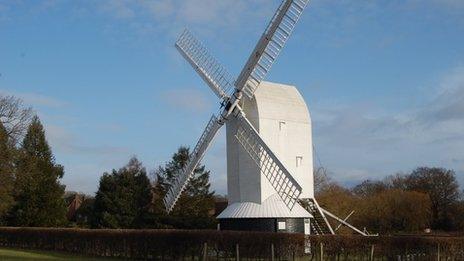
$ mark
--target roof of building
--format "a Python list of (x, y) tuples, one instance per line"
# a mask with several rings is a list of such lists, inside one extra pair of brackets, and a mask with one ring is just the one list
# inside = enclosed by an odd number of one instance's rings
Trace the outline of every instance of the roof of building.
[(234, 203), (228, 206), (222, 213), (217, 216), (218, 219), (233, 218), (309, 218), (313, 216), (307, 211), (299, 204), (295, 204), (292, 210), (290, 211), (282, 200), (277, 194), (273, 194), (268, 198), (261, 204), (250, 202), (240, 202)]

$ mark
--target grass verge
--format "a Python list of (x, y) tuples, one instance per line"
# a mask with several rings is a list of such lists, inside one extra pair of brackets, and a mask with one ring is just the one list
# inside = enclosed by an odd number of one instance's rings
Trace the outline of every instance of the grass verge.
[(30, 260), (52, 260), (59, 261), (63, 260), (82, 261), (88, 261), (99, 260), (97, 261), (106, 260), (116, 260), (114, 259), (107, 259), (91, 257), (79, 256), (70, 254), (54, 252), (46, 251), (29, 250), (19, 249), (0, 248), (0, 261), (7, 261)]

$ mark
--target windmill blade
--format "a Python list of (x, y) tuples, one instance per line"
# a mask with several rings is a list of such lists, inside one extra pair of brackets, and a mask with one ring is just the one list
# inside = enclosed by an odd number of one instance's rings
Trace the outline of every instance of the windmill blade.
[(243, 91), (249, 98), (252, 98), (255, 91), (270, 69), (292, 32), (309, 0), (284, 0), (280, 6), (260, 39), (237, 80), (236, 84), (236, 88)]
[(289, 209), (292, 210), (300, 195), (302, 190), (301, 186), (297, 182), (281, 162), (262, 139), (258, 133), (242, 113), (236, 116), (239, 121), (237, 133), (235, 136), (240, 143), (260, 169), (261, 173), (265, 175), (267, 179)]
[(218, 131), (223, 124), (219, 122), (217, 117), (213, 115), (207, 125), (204, 131), (196, 145), (193, 151), (190, 155), (189, 159), (185, 166), (178, 174), (175, 180), (169, 189), (163, 201), (164, 201), (165, 206), (168, 213), (173, 209), (175, 205), (181, 194), (186, 187), (190, 178), (191, 178), (195, 169), (203, 157), (206, 151), (213, 140)]
[(222, 99), (226, 98), (232, 89), (233, 85), (234, 79), (228, 72), (213, 56), (209, 54), (205, 46), (198, 40), (187, 30), (185, 30), (176, 42), (175, 45), (178, 50), (181, 54), (190, 64), (218, 97)]

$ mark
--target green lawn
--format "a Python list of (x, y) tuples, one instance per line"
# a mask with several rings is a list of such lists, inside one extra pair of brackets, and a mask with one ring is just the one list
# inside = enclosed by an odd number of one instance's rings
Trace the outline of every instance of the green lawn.
[[(105, 259), (99, 258), (92, 258), (60, 253), (44, 251), (27, 250), (11, 249), (6, 249), (2, 248), (4, 249), (0, 249), (0, 260), (2, 261), (15, 260), (13, 261), (22, 260), (76, 260), (89, 261), (96, 260), (100, 261)], [(115, 260), (114, 258), (110, 260)]]

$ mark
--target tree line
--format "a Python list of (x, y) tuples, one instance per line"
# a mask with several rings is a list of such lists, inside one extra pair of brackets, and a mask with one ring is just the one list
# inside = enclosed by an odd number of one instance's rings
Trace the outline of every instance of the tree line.
[(99, 188), (94, 199), (90, 198), (86, 213), (77, 213), (77, 223), (86, 227), (97, 228), (172, 228), (195, 229), (215, 228), (215, 221), (211, 212), (214, 208), (214, 193), (210, 188), (209, 178), (210, 172), (206, 170), (204, 166), (200, 166), (195, 169), (193, 176), (171, 213), (167, 214), (163, 202), (164, 196), (179, 172), (186, 164), (189, 158), (189, 149), (181, 146), (169, 162), (151, 173), (152, 180), (149, 179), (146, 169), (135, 157), (130, 159), (127, 165), (118, 170), (114, 170), (110, 173), (104, 173), (100, 180)]
[(12, 96), (0, 96), (0, 225), (31, 227), (54, 227), (75, 226), (95, 228), (214, 228), (215, 222), (210, 212), (214, 207), (214, 192), (210, 190), (209, 173), (203, 165), (196, 168), (192, 179), (170, 215), (166, 213), (162, 200), (177, 174), (185, 165), (189, 157), (189, 149), (181, 146), (169, 162), (149, 174), (141, 162), (134, 157), (122, 168), (103, 174), (100, 180), (98, 190), (94, 196), (83, 196), (75, 215), (69, 216), (70, 200), (76, 196), (65, 192), (65, 186), (60, 182), (64, 175), (64, 167), (56, 163), (51, 149), (47, 141), (44, 128), (38, 116), (33, 114), (32, 109), (24, 106), (21, 100)]
[(419, 232), (429, 229), (433, 231), (464, 231), (464, 203), (459, 185), (454, 171), (442, 168), (419, 167), (408, 173), (402, 173), (389, 176), (381, 180), (366, 180), (350, 188), (345, 187), (329, 179), (325, 169), (319, 169), (316, 173), (316, 196), (321, 206), (343, 218), (353, 211), (353, 215), (347, 220), (358, 228), (366, 228), (370, 232), (380, 233)]

